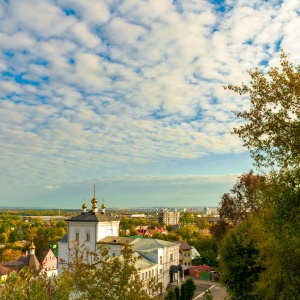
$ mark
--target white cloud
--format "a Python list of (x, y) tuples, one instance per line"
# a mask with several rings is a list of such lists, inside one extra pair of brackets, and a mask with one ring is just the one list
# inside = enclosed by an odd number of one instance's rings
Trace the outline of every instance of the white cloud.
[(226, 1), (225, 12), (217, 11), (209, 1), (182, 1), (178, 2), (154, 0), (144, 1), (129, 0), (125, 1), (26, 0), (22, 1), (16, 0), (0, 4), (0, 92), (1, 99), (0, 124), (0, 142), (3, 164), (1, 185), (7, 185), (16, 180), (25, 186), (35, 182), (45, 186), (51, 181), (55, 187), (61, 185), (61, 181), (74, 181), (113, 174), (134, 173), (164, 174), (164, 167), (176, 162), (183, 164), (174, 172), (179, 174), (186, 164), (208, 155), (238, 153), (243, 151), (241, 141), (229, 133), (233, 127), (239, 124), (232, 111), (245, 109), (249, 104), (247, 97), (240, 97), (223, 90), (222, 86), (230, 83), (237, 84), (250, 81), (245, 70), (259, 66), (260, 62), (278, 63), (279, 47), (283, 46), (296, 63), (300, 58), (297, 47), (299, 43), (299, 11), (296, 1), (257, 1)]

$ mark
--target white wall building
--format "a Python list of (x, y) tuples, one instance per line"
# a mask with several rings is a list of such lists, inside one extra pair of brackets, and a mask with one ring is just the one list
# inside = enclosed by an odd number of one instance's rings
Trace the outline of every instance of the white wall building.
[(177, 211), (177, 209), (174, 209), (174, 211), (168, 211), (168, 209), (161, 209), (158, 214), (158, 221), (159, 223), (163, 223), (167, 225), (175, 225), (179, 223), (180, 216), (180, 212)]
[(85, 211), (87, 207), (85, 201), (82, 207), (83, 210), (81, 214), (65, 221), (68, 222), (68, 233), (58, 243), (58, 274), (61, 274), (63, 268), (66, 268), (71, 261), (72, 253), (74, 249), (74, 245), (78, 246), (83, 245), (86, 252), (85, 258), (87, 263), (89, 259), (89, 251), (97, 252), (97, 243), (104, 243), (110, 247), (110, 257), (121, 256), (121, 246), (127, 243), (132, 243), (133, 251), (143, 258), (138, 268), (141, 268), (140, 275), (142, 279), (149, 279), (149, 276), (156, 276), (158, 283), (162, 283), (164, 290), (171, 281), (179, 281), (179, 273), (175, 272), (179, 264), (179, 246), (178, 244), (156, 239), (124, 237), (119, 237), (119, 224), (120, 220), (105, 212), (105, 207), (104, 200), (101, 208), (101, 212), (98, 212), (97, 205), (97, 201), (94, 190), (94, 196), (92, 200), (92, 208), (89, 212)]

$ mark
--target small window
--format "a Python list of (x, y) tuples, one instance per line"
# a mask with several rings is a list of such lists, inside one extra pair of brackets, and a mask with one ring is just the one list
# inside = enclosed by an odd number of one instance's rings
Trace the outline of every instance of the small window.
[(147, 279), (147, 271), (145, 274), (145, 279)]
[(86, 236), (86, 241), (90, 241), (90, 233), (87, 233)]
[(77, 231), (75, 234), (75, 240), (78, 241), (79, 241), (79, 233)]
[(160, 256), (160, 264), (162, 264), (162, 256)]
[(115, 257), (117, 255), (114, 253), (112, 253), (112, 257)]
[(170, 261), (173, 261), (173, 254), (170, 254)]
[(144, 280), (144, 273), (142, 273), (142, 280)]
[(162, 274), (162, 269), (160, 269), (160, 274)]

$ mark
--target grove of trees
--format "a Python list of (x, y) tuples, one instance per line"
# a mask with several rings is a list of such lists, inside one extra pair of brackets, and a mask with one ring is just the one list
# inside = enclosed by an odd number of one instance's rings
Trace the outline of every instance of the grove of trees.
[(293, 300), (299, 299), (300, 291), (300, 157), (300, 66), (295, 67), (289, 62), (286, 54), (281, 52), (280, 67), (272, 67), (266, 75), (257, 69), (248, 72), (251, 78), (250, 85), (234, 86), (229, 84), (226, 88), (242, 95), (250, 95), (250, 107), (247, 111), (237, 112), (237, 117), (242, 119), (246, 122), (239, 127), (233, 129), (233, 133), (242, 138), (245, 146), (249, 149), (255, 164), (261, 174), (254, 175), (253, 171), (240, 177), (230, 193), (223, 195), (219, 210), (222, 217), (219, 223), (212, 231), (221, 241), (220, 255), (221, 259), (221, 279), (228, 291), (232, 299), (259, 299), (268, 300), (275, 299), (282, 300), (286, 299)]
[(95, 263), (85, 263), (83, 255), (84, 251), (81, 247), (75, 248), (73, 256), (73, 263), (58, 277), (50, 277), (42, 276), (36, 277), (31, 273), (29, 269), (23, 268), (19, 274), (14, 272), (10, 273), (6, 281), (0, 285), (0, 291), (1, 299), (14, 300), (12, 299), (25, 300), (35, 300), (39, 299), (48, 300), (62, 300), (69, 299), (71, 295), (73, 299), (82, 299), (86, 300), (91, 299), (114, 300), (150, 300), (151, 298), (146, 291), (150, 291), (155, 296), (159, 290), (160, 286), (156, 281), (156, 277), (152, 277), (146, 281), (140, 279), (139, 272), (135, 265), (137, 261), (141, 258), (135, 255), (129, 245), (125, 245), (122, 249), (122, 255), (118, 257), (110, 258), (108, 254), (108, 248), (101, 245), (96, 253), (90, 253)]

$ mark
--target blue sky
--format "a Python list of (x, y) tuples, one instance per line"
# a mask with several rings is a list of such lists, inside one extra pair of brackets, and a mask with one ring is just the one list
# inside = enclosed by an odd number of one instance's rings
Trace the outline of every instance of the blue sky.
[(0, 147), (1, 152), (0, 205), (69, 208), (80, 208), (86, 196), (88, 203), (93, 195), (93, 185), (97, 184), (97, 196), (99, 201), (104, 197), (109, 207), (157, 206), (164, 207), (216, 206), (224, 192), (228, 191), (241, 173), (248, 172), (252, 167), (250, 156), (238, 138), (230, 134), (231, 129), (240, 124), (232, 112), (249, 108), (249, 99), (224, 90), (221, 86), (249, 81), (246, 70), (257, 68), (265, 72), (270, 65), (279, 65), (280, 47), (290, 54), (290, 60), (299, 64), (300, 21), (298, 1), (229, 0), (225, 1), (187, 0), (178, 1), (162, 0), (87, 0), (83, 1), (73, 0), (0, 0)]

